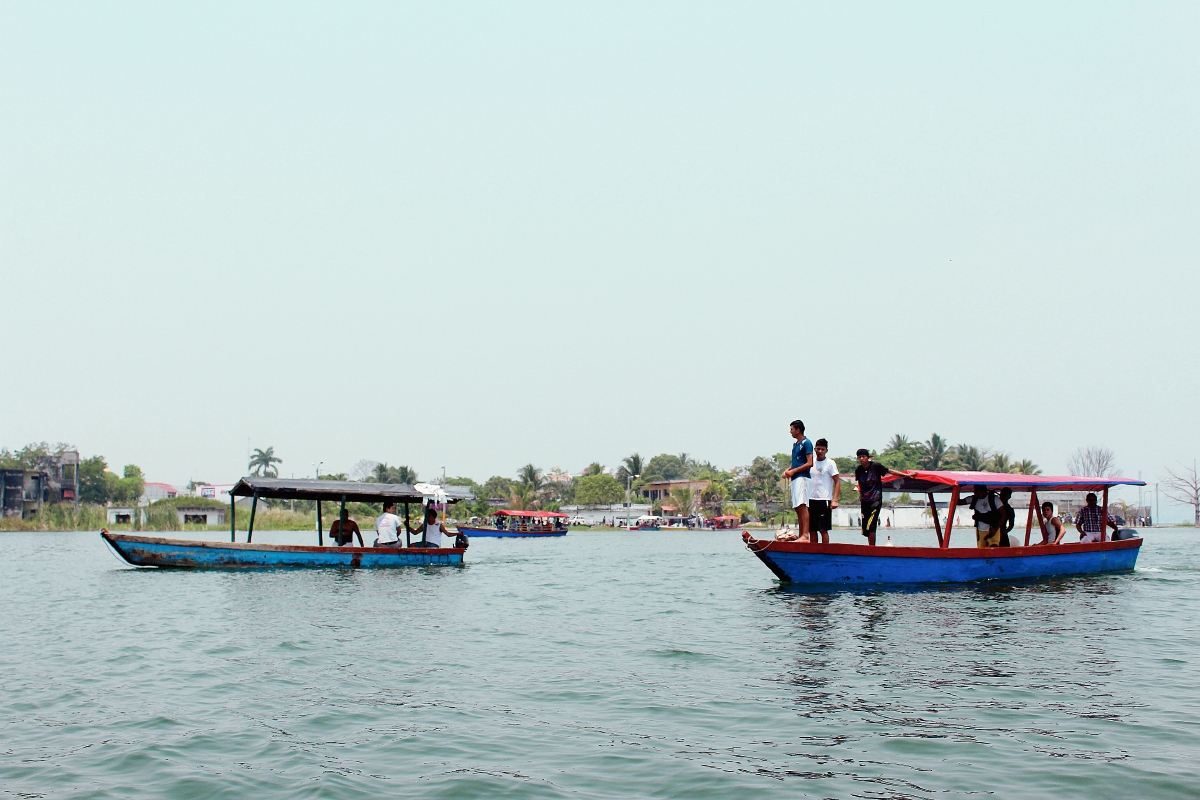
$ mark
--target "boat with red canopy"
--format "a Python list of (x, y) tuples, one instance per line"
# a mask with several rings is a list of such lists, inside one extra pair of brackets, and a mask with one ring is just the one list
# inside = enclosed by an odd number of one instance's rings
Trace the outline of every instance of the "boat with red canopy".
[[(742, 533), (747, 546), (781, 581), (830, 587), (951, 583), (1020, 580), (1127, 571), (1133, 571), (1142, 541), (1133, 530), (1122, 531), (1111, 540), (1102, 529), (1099, 542), (1077, 542), (1054, 545), (1031, 544), (1036, 518), (1039, 543), (1043, 520), (1037, 492), (1095, 492), (1101, 496), (1101, 519), (1108, 521), (1109, 490), (1119, 485), (1144, 486), (1144, 481), (1119, 478), (1027, 475), (960, 471), (909, 471), (902, 477), (894, 476), (884, 479), (885, 491), (927, 495), (937, 543), (927, 547), (893, 547), (852, 544), (818, 544), (755, 539), (750, 533)], [(1016, 493), (1028, 493), (1029, 501), (1023, 544), (1009, 547), (950, 547), (955, 514), (960, 503), (968, 503), (975, 486), (986, 486), (989, 492), (1006, 488)], [(945, 523), (939, 518), (936, 496), (949, 494)]]
[(565, 536), (567, 532), (566, 521), (569, 515), (559, 512), (549, 511), (517, 510), (504, 509), (494, 512), (494, 527), (484, 527), (457, 525), (457, 529), (471, 537), (510, 538), (540, 538)]

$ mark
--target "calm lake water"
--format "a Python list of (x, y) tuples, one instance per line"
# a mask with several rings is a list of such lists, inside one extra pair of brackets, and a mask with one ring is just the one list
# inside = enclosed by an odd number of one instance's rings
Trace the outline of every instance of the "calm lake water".
[[(155, 798), (452, 797), (719, 798), (1200, 797), (1200, 548), (1190, 531), (1150, 531), (1135, 574), (1008, 587), (816, 594), (785, 591), (742, 546), (736, 533), (575, 533), (555, 541), (475, 540), (465, 568), (370, 571), (161, 572), (124, 568), (93, 533), (0, 534), (0, 797)], [(314, 535), (260, 534), (266, 540), (308, 542)], [(897, 544), (930, 540), (933, 533), (900, 532)]]

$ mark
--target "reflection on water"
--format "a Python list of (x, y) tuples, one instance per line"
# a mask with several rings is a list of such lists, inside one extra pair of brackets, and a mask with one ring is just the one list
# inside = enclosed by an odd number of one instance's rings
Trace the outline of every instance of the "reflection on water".
[(316, 796), (725, 797), (1140, 796), (1189, 797), (1200, 782), (1193, 756), (1200, 748), (1200, 695), (1197, 561), (1184, 538), (1149, 541), (1135, 575), (976, 587), (812, 593), (782, 589), (733, 535), (705, 534), (652, 537), (574, 534), (556, 542), (477, 541), (465, 570), (160, 572), (120, 569), (92, 535), (14, 535), (0, 570), (9, 611), (0, 618), (0, 717), (6, 724), (0, 783), (10, 793), (104, 797)]

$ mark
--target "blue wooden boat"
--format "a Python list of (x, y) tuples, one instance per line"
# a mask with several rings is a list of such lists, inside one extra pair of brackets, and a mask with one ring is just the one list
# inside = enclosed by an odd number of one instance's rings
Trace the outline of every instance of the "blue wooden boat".
[[(229, 543), (116, 534), (101, 530), (102, 539), (127, 563), (141, 567), (187, 568), (387, 568), (418, 566), (462, 565), (465, 550), (461, 548), (325, 546), (322, 513), (322, 502), (340, 502), (343, 511), (347, 502), (380, 503), (390, 501), (403, 506), (406, 521), (410, 505), (448, 504), (471, 498), (470, 493), (459, 487), (428, 487), (423, 491), (410, 485), (248, 477), (240, 480), (230, 491), (230, 539)], [(306, 546), (253, 543), (254, 525), (259, 498), (290, 500), (316, 500), (318, 546)], [(246, 542), (236, 542), (235, 502), (237, 497), (251, 497), (251, 508)]]
[(462, 565), (465, 550), (459, 548), (397, 548), (275, 545), (256, 543), (229, 543), (174, 539), (117, 534), (102, 530), (102, 537), (122, 559), (133, 566), (173, 568), (386, 568), (417, 566)]
[(567, 519), (568, 515), (561, 512), (500, 509), (492, 515), (502, 522), (503, 527), (485, 527), (457, 525), (457, 530), (465, 534), (470, 538), (478, 537), (491, 538), (549, 538), (566, 536), (568, 530), (564, 527), (558, 527), (559, 522)]
[[(1123, 530), (1121, 539), (1108, 540), (1102, 530), (1101, 541), (1054, 544), (1030, 544), (1035, 514), (1041, 530), (1042, 516), (1036, 491), (1096, 491), (1103, 492), (1102, 519), (1108, 520), (1108, 491), (1115, 485), (1145, 485), (1140, 481), (1110, 478), (1028, 476), (978, 472), (908, 471), (905, 476), (888, 479), (886, 491), (927, 493), (937, 539), (937, 547), (884, 547), (856, 544), (818, 544), (755, 539), (749, 532), (741, 535), (748, 548), (782, 581), (827, 588), (890, 585), (945, 584), (1038, 579), (1133, 571), (1143, 539)], [(990, 490), (1005, 488), (1031, 493), (1023, 546), (950, 549), (950, 540), (961, 489), (984, 485)], [(945, 491), (951, 493), (944, 534), (934, 496)]]
[(750, 539), (746, 544), (781, 581), (817, 586), (859, 587), (868, 585), (962, 583), (982, 581), (1024, 580), (1134, 570), (1142, 538), (1128, 540), (1024, 547), (990, 548), (875, 547), (853, 544), (813, 544)]

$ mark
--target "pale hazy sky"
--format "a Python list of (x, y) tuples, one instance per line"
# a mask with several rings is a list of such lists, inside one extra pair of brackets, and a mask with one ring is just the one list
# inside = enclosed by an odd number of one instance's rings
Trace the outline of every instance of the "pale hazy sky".
[(1166, 466), (1200, 455), (1196, 422), (1200, 208), (1200, 5), (1193, 3), (566, 4), (36, 3), (0, 3), (0, 286), (7, 371), (0, 385), (0, 447), (64, 439), (116, 466), (138, 462), (152, 479), (230, 481), (245, 472), (247, 441), (283, 456), (282, 474), (348, 470), (362, 457), (484, 479), (532, 463), (577, 471), (589, 462), (683, 450), (727, 468), (788, 447), (787, 422), (799, 415), (841, 455), (901, 432), (998, 447), (1059, 473), (1077, 445), (1111, 446), (1124, 473), (1158, 479)]

